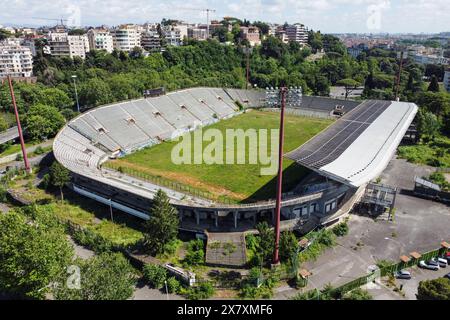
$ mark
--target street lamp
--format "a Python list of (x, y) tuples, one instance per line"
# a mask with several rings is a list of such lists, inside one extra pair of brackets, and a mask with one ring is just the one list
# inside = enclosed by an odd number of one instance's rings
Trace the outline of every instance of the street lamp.
[(282, 186), (283, 147), (284, 141), (284, 114), (285, 106), (287, 105), (291, 107), (299, 107), (302, 100), (302, 91), (301, 87), (288, 88), (284, 87), (279, 88), (266, 88), (266, 105), (273, 108), (281, 105), (280, 120), (279, 143), (277, 185), (277, 189), (275, 215), (276, 220), (275, 223), (275, 244), (273, 256), (273, 265), (277, 265), (279, 262), (279, 251), (280, 229), (280, 214), (281, 208)]
[(76, 80), (77, 76), (76, 75), (72, 75), (71, 77), (73, 80), (74, 87), (76, 100), (77, 107), (77, 111), (80, 112), (80, 109), (79, 104), (77, 91)]

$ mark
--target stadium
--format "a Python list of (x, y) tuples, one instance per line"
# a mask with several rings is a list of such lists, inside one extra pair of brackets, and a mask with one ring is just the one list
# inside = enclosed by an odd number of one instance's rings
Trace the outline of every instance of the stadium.
[[(240, 180), (257, 181), (251, 190), (241, 198), (224, 197), (222, 193), (214, 194), (213, 187), (204, 180), (190, 186), (184, 175), (196, 172), (189, 168), (172, 171), (157, 171), (158, 162), (149, 156), (157, 148), (163, 149), (173, 139), (200, 128), (240, 123), (251, 123), (249, 119), (260, 121), (279, 118), (279, 109), (267, 107), (265, 91), (222, 88), (192, 88), (99, 107), (85, 112), (68, 122), (55, 138), (52, 148), (56, 159), (72, 173), (71, 186), (75, 192), (121, 211), (146, 220), (152, 200), (158, 189), (164, 190), (179, 213), (182, 229), (195, 232), (249, 230), (260, 220), (274, 220), (275, 200), (274, 177), (261, 180), (256, 175), (248, 176), (234, 172), (223, 172), (223, 177), (215, 176), (219, 187), (232, 192), (240, 189), (226, 188), (234, 176), (239, 188), (243, 186)], [(405, 102), (368, 100), (362, 102), (321, 97), (303, 96), (300, 107), (286, 109), (286, 117), (292, 120), (291, 129), (287, 129), (285, 155), (284, 179), (290, 184), (282, 191), (281, 228), (306, 232), (318, 226), (331, 224), (339, 220), (362, 196), (368, 184), (384, 170), (417, 113), (417, 105)], [(139, 168), (136, 163), (139, 154), (144, 159)], [(309, 133), (298, 137), (305, 129)], [(214, 174), (221, 174), (216, 166)], [(248, 196), (257, 193), (258, 197)]]

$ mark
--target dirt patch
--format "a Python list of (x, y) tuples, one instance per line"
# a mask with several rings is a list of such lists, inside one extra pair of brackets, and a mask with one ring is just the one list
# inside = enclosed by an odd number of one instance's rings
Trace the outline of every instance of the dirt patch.
[(161, 170), (153, 168), (145, 167), (137, 164), (131, 163), (125, 160), (121, 159), (115, 159), (114, 163), (124, 167), (130, 168), (141, 172), (150, 174), (154, 176), (160, 176), (175, 182), (178, 182), (182, 184), (191, 186), (197, 189), (209, 192), (214, 195), (218, 197), (223, 196), (237, 200), (241, 201), (247, 198), (248, 196), (244, 194), (233, 192), (225, 188), (210, 184), (204, 182), (200, 180), (185, 173), (174, 172)]

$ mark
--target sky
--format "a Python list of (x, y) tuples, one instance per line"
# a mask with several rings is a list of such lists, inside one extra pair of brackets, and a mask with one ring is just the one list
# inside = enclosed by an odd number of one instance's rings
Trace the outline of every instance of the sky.
[(162, 18), (179, 19), (190, 22), (206, 23), (206, 13), (198, 10), (208, 8), (216, 10), (210, 13), (212, 19), (220, 19), (225, 16), (231, 16), (252, 21), (258, 20), (277, 23), (303, 23), (310, 29), (331, 33), (435, 33), (450, 30), (450, 0), (221, 0), (108, 0), (0, 0), (0, 25), (22, 25), (35, 26), (56, 24), (51, 20), (44, 20), (39, 18), (63, 18), (68, 19), (67, 25), (78, 26), (98, 26), (104, 24), (109, 26), (126, 23), (160, 22)]

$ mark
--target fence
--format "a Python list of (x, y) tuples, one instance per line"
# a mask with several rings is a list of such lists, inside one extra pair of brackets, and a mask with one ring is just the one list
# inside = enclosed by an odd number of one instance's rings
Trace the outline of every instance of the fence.
[(154, 175), (147, 173), (141, 172), (127, 167), (123, 167), (119, 165), (115, 164), (111, 162), (107, 162), (102, 165), (105, 167), (128, 175), (157, 185), (165, 187), (184, 193), (189, 194), (196, 197), (219, 202), (225, 204), (237, 204), (237, 201), (223, 196), (217, 196), (207, 191), (203, 191), (184, 184), (172, 181), (163, 177)]
[[(378, 272), (373, 272), (353, 280), (338, 287), (333, 289), (330, 293), (332, 297), (340, 297), (346, 293), (352, 290), (374, 281), (378, 276), (382, 277), (396, 272), (405, 268), (411, 267), (418, 264), (421, 259), (426, 261), (430, 259), (438, 256), (445, 252), (446, 248), (440, 248), (425, 253), (418, 259), (413, 258), (407, 262), (401, 262), (380, 268)], [(316, 291), (316, 288), (307, 292), (307, 294)]]

